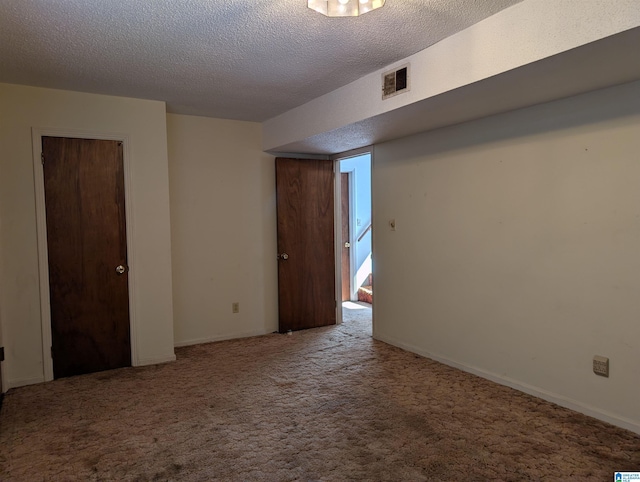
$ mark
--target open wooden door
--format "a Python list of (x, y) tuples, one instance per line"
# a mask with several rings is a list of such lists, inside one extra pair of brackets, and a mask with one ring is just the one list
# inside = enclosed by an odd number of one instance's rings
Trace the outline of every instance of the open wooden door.
[(297, 330), (335, 324), (336, 319), (335, 266), (334, 211), (334, 162), (329, 160), (311, 160), (276, 158), (277, 223), (279, 316), (279, 331)]
[(42, 152), (43, 156), (51, 310), (52, 348), (54, 378), (87, 373), (131, 365), (127, 254), (125, 212), (123, 156), (122, 141), (42, 137)]
[(341, 212), (342, 236), (341, 259), (342, 301), (347, 301), (351, 300), (351, 264), (350, 253), (351, 249), (350, 238), (350, 192), (349, 187), (350, 181), (350, 177), (349, 173), (341, 173)]

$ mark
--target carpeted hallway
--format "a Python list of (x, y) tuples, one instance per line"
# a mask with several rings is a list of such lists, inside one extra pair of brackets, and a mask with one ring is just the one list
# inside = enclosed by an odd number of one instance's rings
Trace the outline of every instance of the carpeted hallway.
[(0, 416), (0, 479), (13, 481), (106, 480), (131, 481), (174, 480), (197, 481), (220, 480), (326, 480), (612, 480), (614, 470), (640, 470), (640, 436), (373, 340), (367, 317), (358, 312), (341, 326), (188, 347), (177, 349), (178, 362), (156, 366), (115, 370), (11, 390), (5, 398)]

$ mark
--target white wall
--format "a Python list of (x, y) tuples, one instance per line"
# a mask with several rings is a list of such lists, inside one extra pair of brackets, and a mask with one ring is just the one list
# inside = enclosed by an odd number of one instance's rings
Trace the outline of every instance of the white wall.
[(131, 309), (136, 321), (137, 358), (133, 364), (150, 364), (175, 359), (173, 348), (171, 284), (170, 229), (165, 106), (163, 102), (148, 101), (4, 84), (0, 84), (0, 144), (2, 151), (0, 158), (0, 262), (0, 315), (6, 354), (4, 387), (16, 386), (43, 381), (43, 370), (33, 162), (32, 157), (32, 128), (49, 128), (111, 134), (116, 133), (128, 135), (130, 140), (131, 188), (126, 199), (132, 204), (133, 218), (126, 221), (133, 227), (135, 240), (128, 253), (131, 271), (135, 273), (135, 296)]
[[(167, 115), (172, 227), (173, 282), (176, 346), (269, 333), (277, 330), (277, 295), (275, 169), (273, 157), (261, 152), (261, 124), (171, 114)], [(232, 302), (240, 302), (240, 313), (232, 314)]]
[[(376, 292), (375, 337), (640, 432), (640, 147), (640, 83), (636, 82), (382, 144), (374, 149), (373, 176), (374, 241)], [(610, 357), (611, 377), (601, 378), (592, 373), (592, 356)], [(392, 232), (386, 223), (395, 217), (398, 231)]]
[[(1, 256), (2, 250), (2, 218), (0, 215), (0, 346), (4, 346), (3, 339), (2, 307), (3, 291), (3, 278), (2, 280), (3, 265), (2, 267), (3, 257)], [(2, 383), (0, 383), (0, 393), (4, 393), (6, 384), (5, 380), (7, 379), (6, 370), (6, 362), (0, 362), (0, 378), (2, 379)], [(1, 161), (0, 164), (0, 181), (2, 177)]]

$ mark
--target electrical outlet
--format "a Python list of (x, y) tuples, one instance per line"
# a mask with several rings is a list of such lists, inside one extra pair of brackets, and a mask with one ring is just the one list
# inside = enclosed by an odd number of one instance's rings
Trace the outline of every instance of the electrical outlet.
[(239, 313), (240, 308), (239, 307), (239, 302), (233, 302), (232, 305), (232, 313)]
[(593, 372), (597, 375), (603, 376), (605, 377), (609, 377), (609, 359), (605, 357), (595, 355), (593, 358)]

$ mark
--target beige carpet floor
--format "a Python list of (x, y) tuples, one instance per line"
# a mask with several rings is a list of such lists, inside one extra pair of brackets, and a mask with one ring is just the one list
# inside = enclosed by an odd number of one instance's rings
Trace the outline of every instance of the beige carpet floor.
[(341, 326), (179, 348), (176, 362), (157, 366), (123, 369), (70, 378), (8, 391), (0, 413), (0, 479), (4, 481), (134, 481), (173, 480), (180, 481), (397, 480), (410, 481), (433, 480), (578, 480), (611, 481), (615, 470), (640, 471), (640, 436), (371, 339), (366, 313), (356, 310)]

